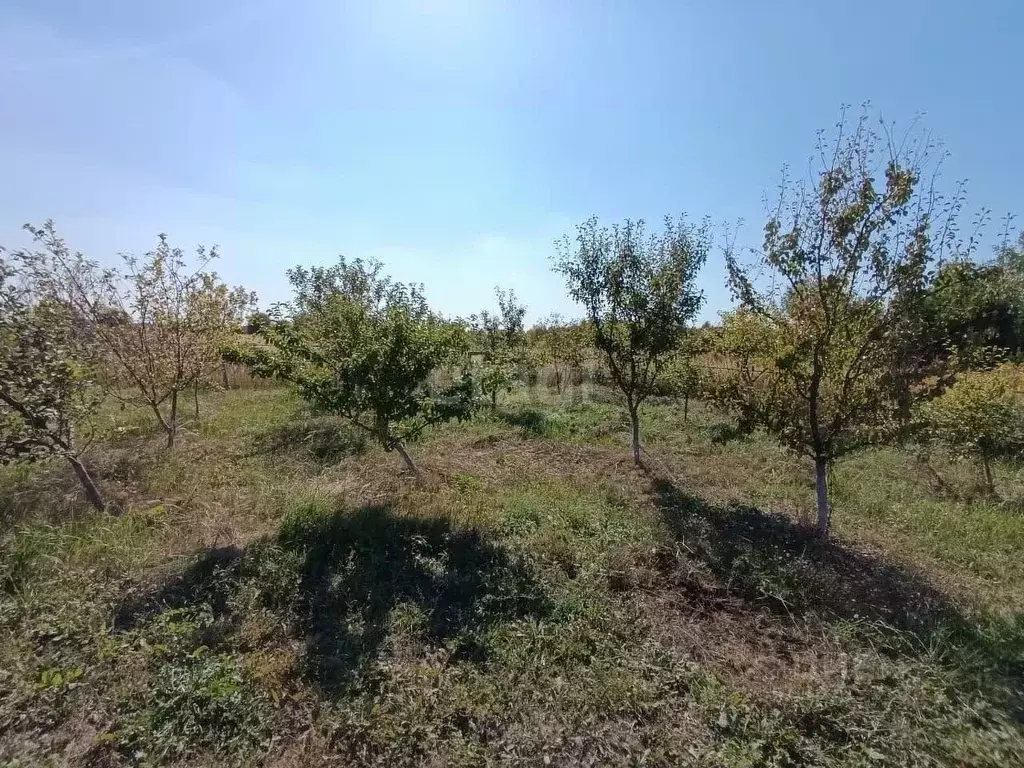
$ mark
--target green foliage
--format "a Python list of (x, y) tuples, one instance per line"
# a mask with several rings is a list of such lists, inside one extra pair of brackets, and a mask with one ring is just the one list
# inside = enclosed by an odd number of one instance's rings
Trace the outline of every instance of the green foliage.
[(90, 383), (85, 367), (75, 361), (75, 348), (70, 318), (65, 307), (31, 293), (31, 289), (18, 282), (23, 276), (0, 251), (0, 410), (1, 437), (0, 458), (3, 462), (36, 459), (73, 450), (75, 422), (93, 412), (96, 403), (90, 392)]
[(61, 456), (72, 463), (92, 504), (102, 509), (103, 503), (91, 478), (78, 457), (84, 447), (79, 438), (80, 427), (87, 426), (99, 403), (88, 371), (81, 361), (81, 352), (68, 308), (43, 294), (23, 260), (8, 258), (0, 248), (0, 464)]
[(605, 358), (615, 385), (624, 394), (633, 429), (633, 457), (640, 464), (638, 408), (651, 393), (667, 357), (676, 349), (686, 325), (693, 320), (705, 299), (694, 283), (710, 249), (710, 231), (707, 222), (698, 227), (682, 218), (677, 222), (666, 216), (663, 233), (648, 235), (643, 221), (629, 221), (610, 229), (600, 226), (595, 216), (578, 226), (574, 246), (567, 235), (559, 244), (554, 268), (566, 278), (570, 296), (584, 306), (589, 321), (593, 324), (595, 345)]
[(492, 410), (496, 409), (498, 393), (511, 391), (518, 368), (525, 360), (524, 349), (525, 337), (522, 323), (527, 309), (518, 304), (513, 291), (502, 291), (499, 287), (496, 291), (499, 309), (496, 314), (486, 310), (470, 318), (470, 333), (476, 346), (475, 350), (481, 358), (478, 368), (478, 377), (483, 394), (490, 400)]
[(993, 348), (1003, 350), (1016, 357), (1024, 347), (1024, 298), (1019, 285), (1015, 285), (1007, 269), (997, 264), (981, 265), (969, 260), (955, 260), (942, 265), (922, 301), (921, 313), (924, 324), (924, 338), (931, 346), (925, 350), (926, 360), (943, 359), (954, 352), (962, 357), (975, 357)]
[[(742, 308), (728, 319), (720, 350), (737, 364), (718, 389), (721, 402), (736, 412), (743, 424), (764, 426), (792, 449), (815, 460), (819, 533), (827, 535), (829, 514), (826, 469), (836, 459), (883, 435), (896, 418), (899, 396), (907, 385), (903, 355), (912, 326), (909, 322), (925, 288), (929, 263), (949, 242), (932, 240), (936, 194), (919, 186), (927, 173), (930, 145), (910, 140), (898, 146), (881, 140), (869, 126), (866, 112), (847, 134), (842, 120), (834, 145), (820, 137), (814, 188), (783, 184), (778, 207), (765, 225), (763, 250), (752, 263), (742, 264), (731, 248), (727, 254), (730, 285)], [(958, 199), (946, 213), (949, 219), (957, 209)]]
[(275, 322), (257, 329), (265, 344), (239, 344), (225, 351), (226, 359), (249, 364), (257, 374), (276, 377), (294, 384), (302, 398), (321, 410), (340, 415), (373, 437), (387, 451), (398, 450), (413, 474), (419, 474), (403, 446), (430, 425), (468, 418), (477, 405), (474, 381), (466, 374), (447, 387), (431, 388), (428, 379), (435, 370), (458, 363), (465, 356), (464, 334), (429, 310), (419, 287), (396, 282), (382, 275), (379, 262), (346, 262), (343, 258), (334, 267), (297, 268), (288, 272), (295, 296), (292, 305), (278, 308)]
[(997, 315), (1001, 321), (997, 326), (999, 330), (996, 345), (1006, 349), (1018, 361), (1024, 353), (1024, 231), (1020, 231), (1015, 244), (1005, 241), (997, 248), (995, 265), (999, 270), (999, 289), (998, 293), (1002, 311)]
[(951, 388), (921, 408), (921, 414), (926, 430), (926, 436), (941, 443), (955, 456), (978, 459), (983, 466), (989, 491), (994, 491), (990, 463), (1002, 459), (1016, 459), (1024, 454), (1024, 407), (1020, 400), (1021, 394), (1022, 372), (1018, 367), (1004, 365), (989, 371), (965, 372), (959, 376)]
[(477, 377), (482, 391), (489, 399), (493, 411), (497, 406), (497, 397), (500, 392), (508, 392), (512, 390), (516, 379), (517, 368), (516, 361), (506, 352), (502, 351), (497, 353), (489, 359), (484, 359), (478, 367)]
[(694, 330), (687, 333), (683, 336), (674, 354), (665, 362), (660, 380), (657, 384), (657, 393), (681, 399), (686, 403), (692, 398), (698, 398), (703, 395), (708, 385), (709, 376), (707, 368), (697, 361), (697, 357), (710, 351), (714, 341), (709, 334)]
[(261, 726), (254, 685), (238, 659), (228, 654), (213, 654), (203, 645), (182, 658), (160, 665), (152, 686), (147, 706), (121, 736), (122, 744), (140, 758), (158, 763), (199, 754), (243, 754), (269, 742), (269, 734)]
[(726, 362), (716, 373), (710, 392), (716, 403), (734, 413), (741, 428), (748, 432), (760, 426), (777, 437), (783, 445), (797, 452), (809, 454), (806, 403), (797, 388), (804, 378), (799, 370), (790, 373), (796, 364), (795, 342), (787, 337), (782, 328), (755, 312), (742, 308), (733, 312), (724, 313), (716, 350)]
[(905, 356), (915, 361), (917, 365), (926, 366), (940, 378), (940, 384), (949, 383), (958, 371), (990, 367), (994, 360), (1002, 359), (1020, 360), (1024, 352), (1024, 232), (1015, 247), (1006, 243), (998, 248), (995, 261), (981, 264), (967, 258), (954, 259), (942, 265), (923, 296), (915, 319), (920, 325), (916, 346), (906, 351)]
[(581, 373), (592, 338), (589, 326), (583, 323), (564, 322), (559, 314), (552, 314), (529, 330), (530, 348), (538, 365), (550, 364), (552, 368), (555, 388), (559, 395), (568, 386), (574, 383), (573, 378)]

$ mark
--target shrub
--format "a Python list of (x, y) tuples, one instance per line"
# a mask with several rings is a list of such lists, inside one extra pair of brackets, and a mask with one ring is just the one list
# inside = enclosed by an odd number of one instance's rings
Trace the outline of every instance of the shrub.
[(978, 460), (982, 466), (987, 490), (994, 495), (995, 491), (991, 467), (993, 461), (1019, 457), (1024, 450), (1024, 406), (1020, 401), (1017, 389), (1022, 380), (1021, 368), (1006, 364), (990, 371), (969, 372), (962, 374), (950, 389), (921, 408), (926, 436), (943, 444), (954, 455)]

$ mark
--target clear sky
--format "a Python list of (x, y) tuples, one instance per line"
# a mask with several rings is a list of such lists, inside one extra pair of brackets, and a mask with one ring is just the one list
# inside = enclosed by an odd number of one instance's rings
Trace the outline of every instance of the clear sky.
[[(1024, 214), (1023, 1), (912, 0), (679, 2), (571, 0), (366, 0), (181, 0), (159, 3), (124, 0), (6, 0), (0, 8), (0, 243), (22, 245), (21, 223), (52, 217), (72, 244), (105, 263), (119, 250), (146, 251), (162, 230), (179, 246), (218, 242), (223, 252), (217, 269), (228, 281), (256, 289), (264, 303), (288, 297), (283, 271), (290, 265), (332, 262), (337, 254), (379, 257), (397, 279), (424, 282), (431, 304), (449, 314), (468, 314), (491, 304), (494, 284), (512, 288), (529, 304), (531, 320), (552, 311), (574, 314), (559, 277), (549, 272), (552, 241), (586, 216), (657, 218), (682, 211), (720, 223), (746, 220), (741, 239), (756, 243), (763, 220), (763, 196), (775, 189), (782, 164), (803, 165), (812, 148), (816, 129), (834, 124), (840, 104), (870, 101), (886, 118), (904, 126), (917, 112), (952, 153), (943, 173), (948, 181), (968, 177), (971, 206)], [(710, 318), (729, 302), (718, 252), (703, 274)]]

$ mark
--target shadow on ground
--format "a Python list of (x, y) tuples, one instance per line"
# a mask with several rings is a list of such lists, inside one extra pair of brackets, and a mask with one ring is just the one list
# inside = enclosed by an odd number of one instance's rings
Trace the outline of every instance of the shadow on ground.
[(116, 611), (115, 628), (128, 631), (169, 608), (209, 605), (229, 638), (232, 625), (244, 619), (238, 606), (240, 594), (258, 595), (259, 607), (271, 609), (305, 644), (303, 674), (328, 695), (341, 695), (390, 638), (394, 609), (401, 605), (418, 609), (414, 625), (401, 630), (432, 646), (446, 645), (460, 658), (481, 662), (487, 657), (481, 637), (491, 625), (527, 617), (548, 616), (552, 607), (525, 562), (486, 541), (476, 529), (453, 529), (445, 519), (402, 517), (388, 507), (372, 506), (348, 512), (298, 514), (286, 519), (277, 537), (256, 542), (246, 548), (226, 547), (207, 549), (188, 570), (136, 599), (127, 601)]
[(746, 438), (749, 433), (735, 424), (727, 422), (716, 422), (706, 425), (705, 431), (710, 442), (715, 445), (723, 445)]
[(785, 517), (745, 506), (717, 506), (686, 493), (665, 479), (653, 480), (654, 497), (662, 517), (684, 549), (708, 571), (725, 592), (752, 607), (769, 610), (781, 616), (833, 624), (844, 620), (873, 644), (882, 642), (891, 653), (928, 656), (970, 674), (977, 683), (998, 692), (1016, 718), (1024, 717), (1024, 615), (996, 617), (982, 625), (967, 618), (954, 603), (914, 571), (838, 542), (820, 542), (811, 528), (797, 524)]
[(520, 429), (524, 437), (543, 437), (548, 432), (549, 418), (544, 412), (534, 408), (521, 408), (513, 411), (499, 411), (495, 414), (497, 419), (513, 427)]
[(311, 459), (317, 463), (325, 465), (336, 463), (344, 458), (365, 452), (367, 443), (366, 436), (358, 429), (339, 420), (327, 418), (309, 418), (276, 426), (256, 435), (253, 440), (253, 453), (258, 454), (278, 455), (287, 454), (297, 454)]

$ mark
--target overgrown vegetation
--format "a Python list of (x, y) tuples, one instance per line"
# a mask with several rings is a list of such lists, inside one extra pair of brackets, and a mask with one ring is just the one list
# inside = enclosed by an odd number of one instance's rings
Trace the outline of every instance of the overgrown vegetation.
[[(649, 238), (635, 222), (607, 231), (590, 219), (555, 262), (588, 315), (582, 322), (552, 317), (526, 330), (526, 308), (499, 290), (499, 311), (460, 321), (431, 311), (419, 286), (394, 281), (373, 261), (291, 269), (292, 301), (259, 313), (245, 290), (227, 288), (201, 263), (194, 271), (163, 237), (157, 251), (113, 274), (70, 250), (51, 225), (35, 232), (42, 251), (0, 255), (0, 763), (14, 765), (569, 765), (738, 767), (1005, 766), (1024, 764), (1024, 416), (1020, 388), (1020, 247), (1006, 242), (991, 263), (938, 259), (940, 247), (974, 253), (954, 228), (958, 197), (937, 231), (917, 157), (883, 153), (863, 121), (827, 155), (814, 187), (768, 217), (763, 258), (777, 279), (773, 290), (728, 253), (731, 276), (743, 304), (718, 325), (690, 328), (703, 298), (694, 280), (710, 249), (710, 229), (680, 222)], [(394, 450), (419, 482), (409, 484), (382, 459)], [(255, 375), (231, 385), (224, 360)], [(195, 408), (178, 408), (177, 397), (190, 388)]]
[[(982, 498), (970, 503), (935, 497), (910, 459), (869, 454), (840, 466), (832, 486), (843, 511), (833, 544), (819, 544), (800, 522), (813, 513), (800, 466), (766, 438), (719, 440), (715, 413), (696, 403), (688, 423), (674, 403), (646, 406), (647, 450), (659, 471), (649, 476), (620, 461), (632, 437), (620, 411), (595, 402), (565, 404), (557, 394), (513, 397), (501, 413), (539, 412), (547, 425), (531, 432), (490, 416), (430, 431), (419, 448), (431, 487), (406, 487), (380, 461), (381, 447), (353, 451), (327, 465), (303, 446), (317, 421), (286, 390), (234, 390), (205, 396), (203, 431), (180, 444), (170, 467), (152, 430), (130, 433), (111, 423), (95, 469), (108, 482), (132, 469), (135, 489), (121, 517), (79, 514), (74, 524), (24, 514), (4, 535), (1, 657), (0, 754), (4, 760), (81, 764), (194, 762), (300, 764), (334, 758), (365, 765), (517, 763), (548, 758), (553, 764), (634, 764), (640, 754), (652, 765), (857, 765), (874, 763), (996, 766), (1014, 764), (1024, 753), (1020, 717), (1024, 530), (1020, 518)], [(7, 515), (36, 487), (52, 487), (53, 474), (7, 469), (2, 484)], [(289, 455), (282, 445), (294, 420), (306, 424)], [(1019, 499), (1020, 481), (1001, 471), (1004, 495)], [(565, 432), (567, 408), (578, 426)], [(959, 465), (940, 465), (955, 478)]]

